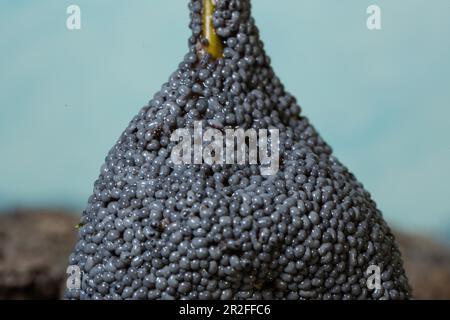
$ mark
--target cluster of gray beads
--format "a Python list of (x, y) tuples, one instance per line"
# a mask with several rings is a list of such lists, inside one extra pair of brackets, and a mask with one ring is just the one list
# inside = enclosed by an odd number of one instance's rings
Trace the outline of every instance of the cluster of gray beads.
[[(79, 238), (69, 263), (80, 267), (83, 273), (81, 290), (67, 290), (66, 297), (72, 299), (402, 299), (410, 298), (410, 290), (393, 236), (369, 194), (348, 170), (333, 156), (330, 148), (321, 138), (306, 118), (300, 115), (300, 107), (274, 74), (250, 13), (250, 0), (218, 0), (213, 22), (224, 43), (224, 58), (214, 61), (207, 55), (198, 53), (198, 46), (205, 41), (201, 36), (202, 0), (190, 0), (192, 36), (189, 40), (189, 52), (169, 80), (131, 122), (107, 157), (83, 215)], [(169, 138), (174, 129), (193, 127), (193, 122), (200, 120), (216, 128), (276, 128), (280, 130), (280, 170), (274, 176), (261, 176), (258, 165), (174, 165), (169, 158), (174, 144)], [(367, 267), (375, 265), (381, 268), (381, 289), (371, 290), (367, 287)]]

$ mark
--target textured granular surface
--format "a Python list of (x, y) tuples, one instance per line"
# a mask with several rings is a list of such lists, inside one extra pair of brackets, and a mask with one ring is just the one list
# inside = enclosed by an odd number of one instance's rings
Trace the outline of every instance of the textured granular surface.
[[(78, 265), (83, 273), (81, 290), (67, 290), (66, 298), (87, 299), (404, 299), (410, 297), (410, 290), (394, 238), (370, 195), (349, 171), (332, 155), (332, 151), (301, 112), (295, 98), (287, 93), (272, 69), (251, 14), (249, 0), (217, 0), (213, 20), (214, 27), (223, 44), (223, 57), (216, 60), (201, 49), (207, 45), (202, 37), (202, 0), (190, 0), (190, 6), (192, 36), (189, 40), (189, 52), (162, 88), (131, 122), (107, 156), (82, 219), (78, 242), (69, 260), (70, 265)], [(178, 128), (192, 128), (196, 120), (221, 130), (232, 128), (254, 129), (277, 128), (280, 135), (280, 169), (275, 175), (263, 176), (258, 165), (174, 165), (170, 156), (175, 143), (170, 141), (171, 133)], [(381, 270), (381, 288), (369, 290), (367, 269), (374, 264)]]

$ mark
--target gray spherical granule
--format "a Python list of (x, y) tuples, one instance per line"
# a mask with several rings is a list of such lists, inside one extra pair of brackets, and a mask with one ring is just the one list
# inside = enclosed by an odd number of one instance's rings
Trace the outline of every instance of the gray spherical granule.
[[(66, 297), (70, 299), (285, 299), (409, 299), (411, 295), (400, 254), (392, 234), (375, 203), (350, 171), (334, 157), (331, 150), (301, 111), (296, 99), (286, 91), (273, 70), (251, 13), (250, 0), (218, 0), (213, 18), (213, 24), (222, 46), (222, 56), (215, 58), (206, 50), (202, 21), (203, 0), (190, 0), (191, 30), (188, 52), (179, 66), (162, 87), (131, 121), (107, 156), (82, 217), (79, 239), (69, 259), (70, 264), (79, 266), (84, 273), (81, 290), (67, 290)], [(258, 165), (240, 164), (197, 164), (175, 165), (170, 156), (176, 143), (169, 139), (176, 129), (193, 129), (196, 120), (221, 132), (227, 129), (279, 129), (280, 155), (279, 170), (270, 176), (263, 175)], [(373, 290), (367, 287), (370, 267), (379, 268), (381, 288)]]

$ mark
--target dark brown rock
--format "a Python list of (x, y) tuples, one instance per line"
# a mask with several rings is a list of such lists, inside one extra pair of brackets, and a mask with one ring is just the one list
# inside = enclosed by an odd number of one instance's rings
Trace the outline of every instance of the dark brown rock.
[(396, 237), (403, 257), (404, 265), (408, 278), (413, 289), (413, 297), (416, 299), (450, 299), (450, 252), (448, 248), (428, 238), (421, 236), (396, 232)]
[(64, 283), (67, 259), (74, 244), (77, 231), (75, 227), (79, 220), (78, 216), (68, 214), (62, 211), (18, 211), (11, 214), (0, 214), (0, 299), (58, 299), (61, 295), (61, 290)]

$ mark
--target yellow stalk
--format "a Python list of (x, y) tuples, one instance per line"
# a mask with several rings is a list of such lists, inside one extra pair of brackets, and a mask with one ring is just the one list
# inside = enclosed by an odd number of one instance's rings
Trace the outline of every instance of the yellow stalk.
[(213, 16), (215, 8), (214, 0), (204, 0), (203, 5), (203, 37), (208, 40), (208, 44), (205, 49), (214, 59), (218, 59), (223, 57), (223, 47), (222, 42), (220, 38), (217, 34), (215, 29), (213, 25)]

